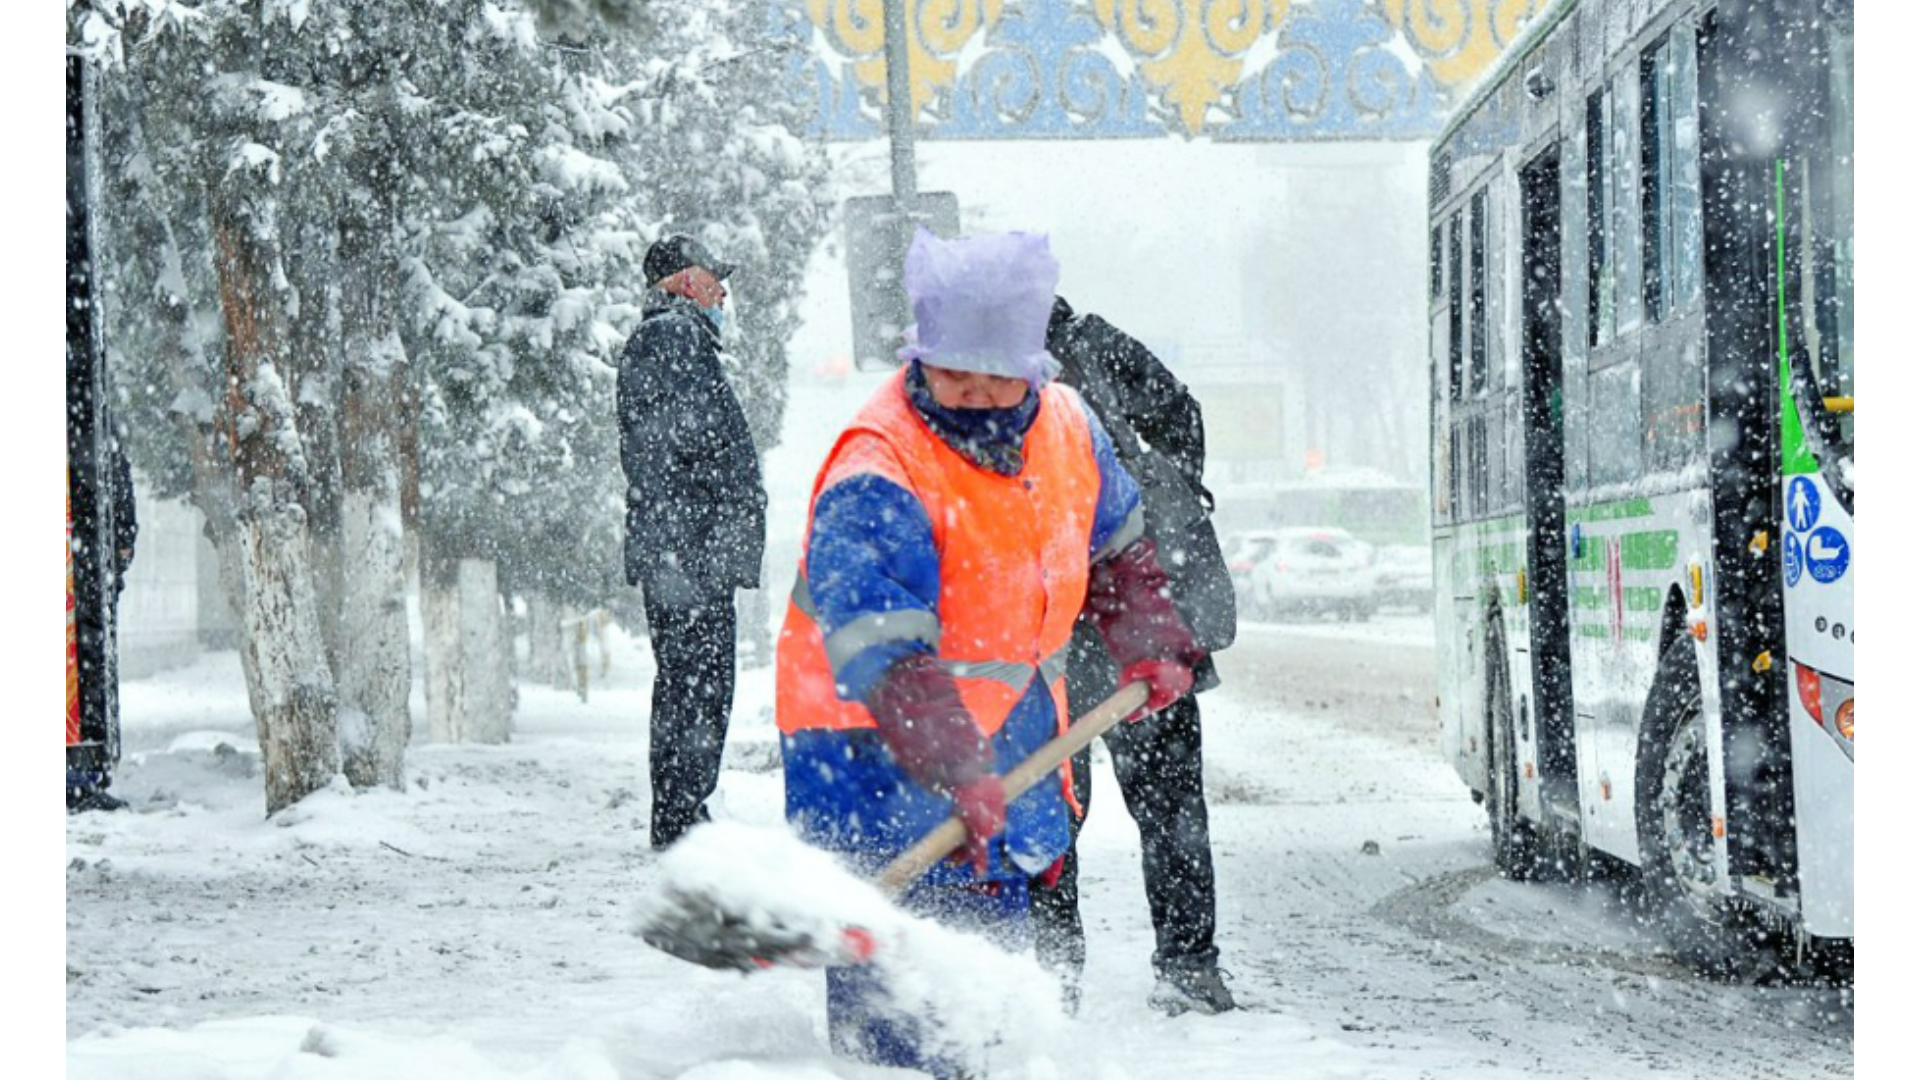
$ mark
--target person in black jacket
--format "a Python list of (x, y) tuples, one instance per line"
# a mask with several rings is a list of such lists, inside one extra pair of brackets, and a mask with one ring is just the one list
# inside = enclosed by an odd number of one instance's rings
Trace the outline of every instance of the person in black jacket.
[(626, 345), (617, 379), (622, 463), (627, 480), (625, 566), (628, 583), (640, 586), (656, 665), (650, 724), (651, 844), (658, 851), (710, 816), (706, 804), (716, 785), (734, 695), (736, 620), (734, 590), (758, 587), (764, 547), (766, 498), (757, 454), (740, 404), (723, 373), (720, 337), (727, 291), (723, 282), (735, 269), (688, 236), (670, 235), (651, 245), (643, 261), (648, 290), (640, 326)]
[[(1121, 461), (1140, 484), (1147, 535), (1155, 540), (1168, 573), (1175, 605), (1209, 655), (1232, 644), (1237, 616), (1231, 582), (1209, 519), (1213, 498), (1202, 483), (1206, 440), (1200, 407), (1188, 390), (1145, 346), (1095, 314), (1076, 315), (1065, 299), (1055, 297), (1047, 348), (1062, 365), (1060, 381), (1078, 390), (1111, 437)], [(1140, 831), (1146, 892), (1157, 943), (1152, 959), (1157, 978), (1150, 1003), (1173, 1015), (1192, 1010), (1214, 1014), (1237, 1006), (1219, 971), (1215, 932), (1215, 883), (1202, 778), (1200, 711), (1195, 694), (1220, 684), (1210, 656), (1195, 670), (1194, 691), (1144, 722), (1116, 727), (1104, 737), (1127, 808)], [(1061, 978), (1067, 1006), (1077, 1009), (1079, 980), (1085, 958), (1085, 935), (1078, 908), (1077, 821), (1073, 822), (1076, 841), (1054, 879), (1036, 878), (1029, 893), (1039, 958)], [(1082, 618), (1069, 652), (1068, 698), (1076, 717), (1111, 694), (1116, 686), (1114, 662)], [(1082, 750), (1073, 765), (1074, 792), (1083, 811), (1090, 802), (1090, 753)]]
[[(126, 432), (108, 414), (104, 424), (109, 433), (106, 459), (105, 496), (111, 508), (113, 596), (101, 597), (99, 588), (89, 588), (87, 575), (81, 575), (74, 613), (77, 657), (83, 680), (97, 684), (108, 671), (116, 681), (110, 692), (102, 685), (88, 685), (81, 690), (81, 736), (90, 744), (109, 747), (105, 755), (76, 771), (70, 764), (67, 787), (68, 812), (124, 809), (128, 804), (111, 793), (112, 769), (117, 763), (119, 721), (117, 679), (117, 655), (119, 602), (134, 555), (138, 532), (136, 497), (129, 459), (125, 451)], [(99, 505), (84, 493), (76, 500), (85, 505)], [(109, 650), (115, 650), (116, 663), (109, 663)]]

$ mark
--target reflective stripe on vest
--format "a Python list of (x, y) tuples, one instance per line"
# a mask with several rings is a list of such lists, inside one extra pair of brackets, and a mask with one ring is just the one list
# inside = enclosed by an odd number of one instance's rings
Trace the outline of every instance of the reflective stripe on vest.
[(840, 438), (816, 480), (813, 501), (831, 478), (850, 476), (839, 458), (850, 441), (877, 437), (889, 453), (862, 457), (858, 471), (876, 471), (915, 495), (929, 515), (942, 572), (938, 615), (920, 610), (868, 614), (822, 638), (807, 581), (803, 557), (778, 644), (776, 719), (781, 732), (875, 727), (865, 705), (840, 699), (833, 675), (851, 659), (877, 644), (907, 640), (929, 645), (940, 664), (954, 675), (964, 703), (986, 735), (996, 733), (1037, 675), (1051, 693), (1060, 725), (1067, 721), (1064, 674), (1073, 625), (1085, 598), (1091, 532), (1100, 479), (1086, 416), (1074, 392), (1054, 384), (1043, 389), (1040, 412), (1028, 434), (1026, 467), (1012, 478), (993, 473), (968, 462), (930, 431), (906, 398), (903, 370), (884, 385)]

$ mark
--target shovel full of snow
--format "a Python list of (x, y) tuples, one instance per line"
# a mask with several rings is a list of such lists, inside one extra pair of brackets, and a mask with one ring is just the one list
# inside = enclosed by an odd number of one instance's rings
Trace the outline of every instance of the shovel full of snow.
[[(633, 931), (647, 943), (675, 957), (710, 968), (749, 971), (776, 966), (821, 967), (866, 963), (889, 933), (912, 919), (891, 901), (966, 840), (965, 824), (953, 816), (901, 854), (870, 881), (856, 876), (828, 852), (807, 845), (791, 832), (720, 821), (700, 826), (661, 857), (659, 885), (639, 906)], [(1002, 777), (1009, 802), (1058, 769), (1059, 765), (1146, 703), (1147, 686), (1135, 682), (1120, 689)]]

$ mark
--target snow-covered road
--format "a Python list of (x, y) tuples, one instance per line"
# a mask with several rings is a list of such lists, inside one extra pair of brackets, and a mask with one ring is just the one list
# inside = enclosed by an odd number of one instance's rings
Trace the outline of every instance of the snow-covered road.
[[(835, 1061), (825, 1052), (820, 977), (795, 970), (742, 976), (700, 970), (653, 952), (625, 933), (632, 902), (647, 878), (645, 751), (646, 645), (619, 639), (612, 679), (583, 704), (570, 693), (525, 685), (513, 743), (499, 747), (415, 745), (408, 794), (325, 792), (267, 823), (237, 660), (230, 652), (124, 688), (129, 757), (117, 787), (134, 812), (69, 818), (67, 828), (68, 1077), (530, 1077), (545, 1080), (744, 1079), (901, 1076)], [(1084, 835), (1083, 893), (1090, 940), (1087, 1004), (1077, 1021), (1047, 1021), (1048, 1041), (993, 1074), (1031, 1077), (1678, 1078), (1851, 1076), (1854, 1070), (1852, 994), (1814, 986), (1738, 987), (1701, 982), (1667, 962), (1605, 884), (1523, 886), (1490, 877), (1484, 817), (1435, 751), (1428, 622), (1392, 615), (1365, 626), (1249, 626), (1221, 660), (1226, 686), (1203, 699), (1221, 907), (1220, 943), (1244, 1012), (1167, 1020), (1147, 1008), (1150, 943), (1134, 833), (1108, 769), (1097, 767), (1093, 816)], [(781, 795), (770, 717), (771, 674), (745, 673), (718, 814), (753, 823), (777, 822)]]

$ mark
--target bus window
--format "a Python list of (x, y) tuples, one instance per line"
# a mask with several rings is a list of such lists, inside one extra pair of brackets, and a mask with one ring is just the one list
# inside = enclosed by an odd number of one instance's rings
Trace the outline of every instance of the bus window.
[(1470, 207), (1470, 295), (1467, 310), (1468, 325), (1470, 389), (1475, 396), (1488, 390), (1489, 360), (1488, 356), (1487, 273), (1488, 250), (1487, 235), (1488, 222), (1487, 193), (1484, 188), (1472, 196)]
[(1664, 130), (1672, 139), (1672, 208), (1674, 245), (1672, 302), (1676, 310), (1700, 300), (1703, 271), (1702, 220), (1700, 169), (1698, 73), (1699, 36), (1693, 27), (1683, 23), (1672, 32), (1673, 84), (1672, 128)]
[(1643, 106), (1641, 113), (1641, 166), (1643, 280), (1647, 322), (1658, 323), (1673, 307), (1674, 266), (1672, 151), (1668, 134), (1673, 128), (1673, 67), (1671, 42), (1664, 39), (1641, 56), (1640, 83)]
[(1587, 235), (1588, 247), (1588, 344), (1599, 347), (1611, 342), (1615, 325), (1614, 300), (1613, 247), (1607, 226), (1612, 198), (1612, 157), (1608, 150), (1608, 110), (1605, 90), (1599, 90), (1588, 98), (1586, 113)]
[[(1692, 135), (1694, 30), (1683, 24), (1642, 54), (1640, 71), (1641, 119), (1643, 290), (1648, 322), (1656, 322), (1682, 312), (1698, 294), (1700, 217), (1697, 150)], [(1705, 388), (1702, 351), (1692, 333), (1683, 338), (1670, 336), (1642, 355), (1646, 467), (1657, 472), (1689, 465), (1704, 452)]]
[(1842, 455), (1851, 456), (1853, 448), (1853, 416), (1850, 403), (1854, 392), (1854, 248), (1853, 193), (1854, 166), (1853, 39), (1850, 25), (1829, 24), (1829, 109), (1828, 197), (1829, 211), (1823, 224), (1831, 244), (1832, 274), (1822, 276), (1820, 321), (1822, 346), (1814, 355), (1823, 395), (1836, 401), (1829, 412)]
[(1474, 417), (1469, 423), (1469, 446), (1471, 481), (1471, 507), (1476, 518), (1484, 518), (1491, 508), (1489, 489), (1489, 466), (1485, 417)]
[[(1852, 46), (1850, 31), (1829, 24), (1825, 44), (1828, 57), (1822, 89), (1828, 105), (1817, 137), (1807, 152), (1793, 160), (1787, 178), (1798, 240), (1791, 257), (1797, 274), (1798, 336), (1805, 350), (1795, 349), (1795, 377), (1805, 409), (1825, 450), (1821, 458), (1838, 468), (1829, 477), (1838, 486), (1851, 489), (1853, 365)], [(1851, 502), (1848, 490), (1838, 492), (1843, 502)]]
[(1429, 301), (1437, 301), (1443, 290), (1442, 231), (1437, 227), (1430, 231), (1429, 264)]
[(1448, 226), (1449, 312), (1449, 352), (1450, 384), (1453, 400), (1462, 400), (1465, 395), (1463, 379), (1463, 355), (1461, 334), (1463, 305), (1462, 301), (1461, 230), (1460, 214), (1456, 211), (1452, 216)]
[(1448, 494), (1448, 509), (1447, 520), (1454, 522), (1466, 520), (1468, 516), (1462, 497), (1462, 478), (1464, 462), (1458, 425), (1450, 425), (1447, 430), (1444, 456), (1445, 482)]
[(1656, 323), (1698, 298), (1700, 286), (1700, 241), (1701, 217), (1697, 128), (1697, 44), (1694, 29), (1684, 23), (1643, 54), (1641, 64), (1641, 124), (1643, 288), (1647, 321)]
[(1639, 326), (1642, 320), (1641, 264), (1634, 251), (1640, 228), (1636, 171), (1639, 92), (1638, 72), (1626, 68), (1616, 75), (1611, 92), (1613, 112), (1606, 145), (1612, 150), (1608, 166), (1612, 180), (1608, 196), (1610, 203), (1606, 225), (1609, 232), (1608, 247), (1614, 274), (1615, 334), (1623, 334)]

